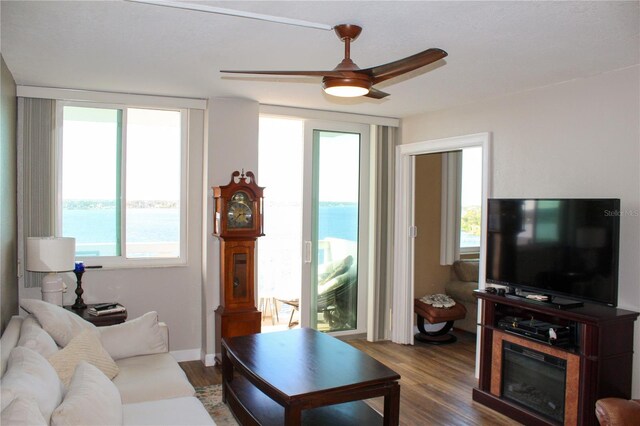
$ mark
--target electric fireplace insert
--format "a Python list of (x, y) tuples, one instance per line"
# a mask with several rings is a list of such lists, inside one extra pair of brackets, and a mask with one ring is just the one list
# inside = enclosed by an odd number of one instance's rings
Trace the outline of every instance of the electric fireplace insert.
[(502, 347), (502, 397), (522, 406), (531, 411), (535, 412), (563, 424), (565, 411), (565, 393), (567, 364), (566, 360), (509, 342), (504, 341)]

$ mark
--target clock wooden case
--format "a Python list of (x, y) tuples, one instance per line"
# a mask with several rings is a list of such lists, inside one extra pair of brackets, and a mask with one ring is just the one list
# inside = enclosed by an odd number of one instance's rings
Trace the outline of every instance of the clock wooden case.
[(255, 243), (257, 238), (263, 235), (263, 187), (259, 187), (252, 172), (242, 172), (234, 171), (228, 185), (213, 188), (214, 204), (214, 217), (213, 234), (220, 239), (220, 306), (215, 310), (216, 344), (216, 359), (220, 362), (221, 339), (250, 334), (259, 333), (261, 326), (261, 312), (255, 307)]

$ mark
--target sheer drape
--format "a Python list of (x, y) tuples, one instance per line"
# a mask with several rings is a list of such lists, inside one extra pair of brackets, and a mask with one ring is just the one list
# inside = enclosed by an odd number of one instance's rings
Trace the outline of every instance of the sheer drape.
[(442, 154), (442, 177), (441, 216), (442, 220), (441, 225), (441, 236), (440, 265), (451, 265), (460, 258), (460, 227), (461, 205), (462, 165), (462, 151), (450, 151)]
[(26, 271), (24, 246), (27, 237), (51, 236), (55, 235), (55, 201), (56, 171), (55, 138), (55, 100), (45, 99), (25, 98), (19, 97), (18, 102), (18, 208), (19, 258), (24, 272), (23, 281), (24, 288), (39, 287), (44, 273), (35, 273)]
[(390, 321), (389, 312), (392, 292), (393, 270), (393, 253), (394, 194), (395, 154), (398, 129), (394, 127), (382, 126), (376, 126), (375, 141), (375, 180), (374, 185), (375, 203), (373, 210), (374, 235), (372, 239), (374, 254), (374, 260), (371, 270), (373, 274), (373, 290), (370, 296), (370, 304), (373, 308), (367, 338), (374, 341), (388, 338)]

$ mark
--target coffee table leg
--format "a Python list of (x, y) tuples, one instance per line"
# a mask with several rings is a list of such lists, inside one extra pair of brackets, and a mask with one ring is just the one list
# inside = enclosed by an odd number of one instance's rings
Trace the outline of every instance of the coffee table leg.
[(301, 425), (301, 410), (299, 406), (285, 406), (284, 419), (284, 426), (297, 426)]
[(399, 426), (399, 416), (400, 394), (400, 386), (398, 383), (394, 383), (391, 387), (389, 394), (385, 395), (384, 400), (384, 411), (383, 426)]

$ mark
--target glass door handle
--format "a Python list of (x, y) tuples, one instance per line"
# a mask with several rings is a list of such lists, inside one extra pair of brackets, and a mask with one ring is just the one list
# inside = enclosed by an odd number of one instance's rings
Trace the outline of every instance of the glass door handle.
[(311, 263), (312, 259), (312, 242), (310, 241), (304, 241), (304, 263)]

